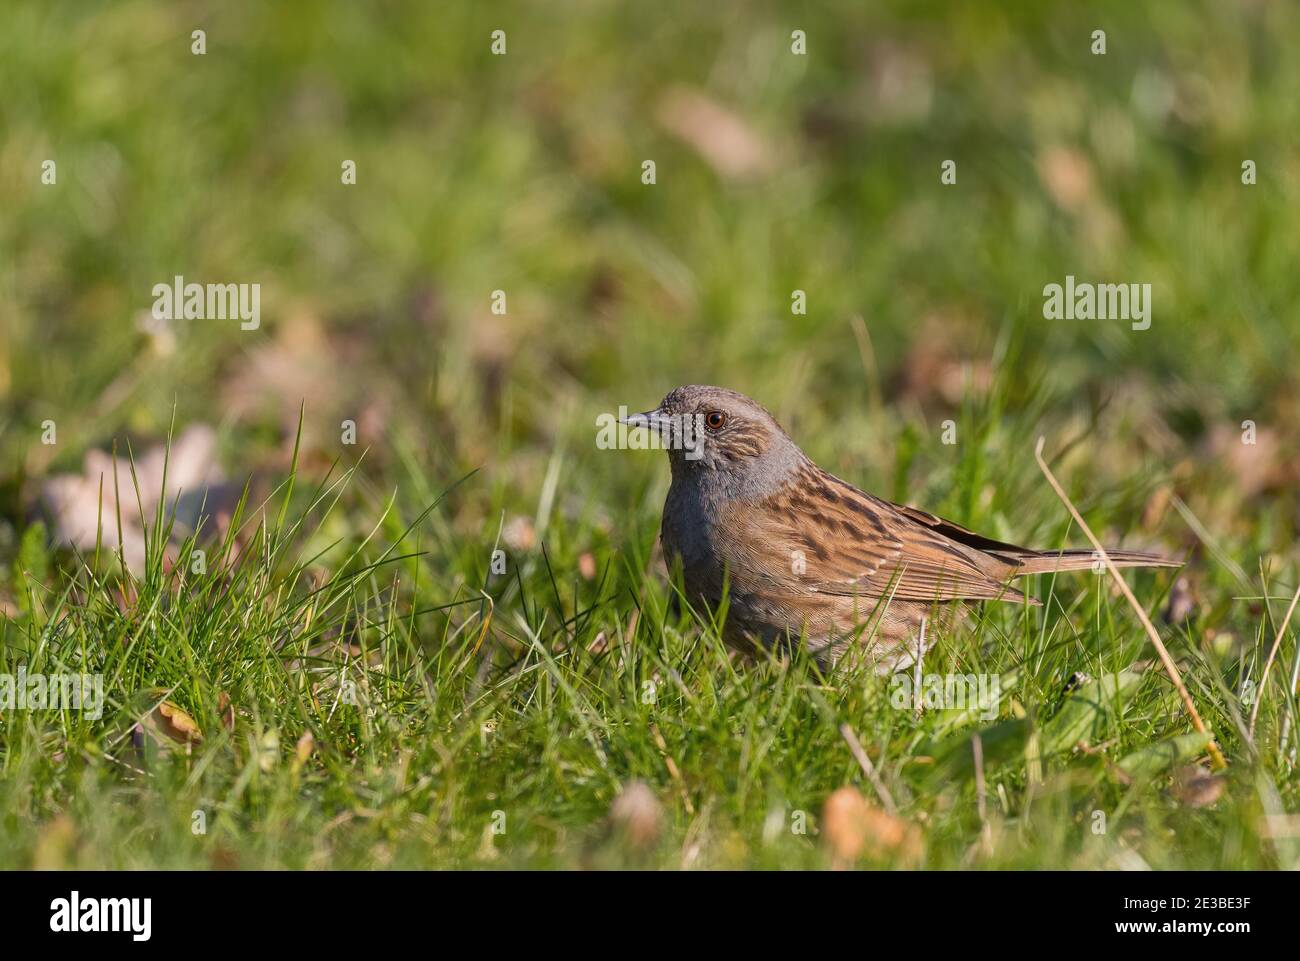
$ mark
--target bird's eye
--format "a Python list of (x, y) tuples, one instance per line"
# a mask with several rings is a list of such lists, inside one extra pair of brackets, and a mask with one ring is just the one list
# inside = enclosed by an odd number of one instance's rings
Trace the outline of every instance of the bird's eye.
[(727, 420), (726, 414), (720, 411), (712, 411), (705, 415), (705, 424), (707, 428), (712, 431), (720, 430), (726, 424)]

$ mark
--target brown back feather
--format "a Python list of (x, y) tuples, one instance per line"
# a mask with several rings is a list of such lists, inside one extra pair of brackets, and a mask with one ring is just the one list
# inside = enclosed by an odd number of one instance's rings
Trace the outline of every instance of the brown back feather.
[[(807, 582), (813, 591), (834, 595), (884, 597), (915, 601), (994, 600), (1039, 604), (1006, 584), (1012, 578), (1031, 573), (1086, 569), (1096, 561), (1093, 551), (1042, 552), (991, 539), (930, 513), (877, 498), (820, 469), (808, 461), (783, 489), (764, 500), (760, 509), (736, 514), (737, 522), (752, 527), (751, 535), (772, 550), (804, 550)], [(1175, 561), (1142, 552), (1108, 552), (1118, 566), (1178, 566)]]

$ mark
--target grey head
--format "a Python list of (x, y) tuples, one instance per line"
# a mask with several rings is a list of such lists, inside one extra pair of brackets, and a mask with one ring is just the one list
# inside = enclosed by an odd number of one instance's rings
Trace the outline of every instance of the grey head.
[(713, 386), (689, 385), (673, 389), (655, 409), (625, 418), (625, 423), (657, 431), (667, 449), (674, 485), (698, 486), (700, 493), (715, 496), (749, 498), (760, 497), (779, 489), (806, 458), (765, 407), (739, 392)]

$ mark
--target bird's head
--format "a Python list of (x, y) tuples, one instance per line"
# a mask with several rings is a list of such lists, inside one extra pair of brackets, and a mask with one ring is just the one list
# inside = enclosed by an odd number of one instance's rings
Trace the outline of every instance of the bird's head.
[(667, 395), (656, 409), (624, 418), (627, 425), (647, 428), (659, 434), (668, 452), (674, 478), (709, 480), (737, 490), (766, 486), (785, 477), (802, 456), (797, 447), (768, 411), (749, 397), (731, 390), (712, 386), (690, 385), (676, 388)]

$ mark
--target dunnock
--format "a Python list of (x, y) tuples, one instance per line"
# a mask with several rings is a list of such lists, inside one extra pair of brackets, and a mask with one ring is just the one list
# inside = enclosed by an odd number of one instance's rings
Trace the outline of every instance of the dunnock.
[[(669, 393), (657, 409), (625, 418), (624, 423), (658, 432), (668, 448), (672, 480), (662, 516), (661, 538), (669, 566), (680, 563), (689, 600), (716, 609), (726, 595), (725, 637), (733, 645), (793, 643), (803, 637), (817, 661), (828, 666), (850, 649), (868, 652), (882, 673), (913, 664), (926, 621), (931, 626), (924, 647), (972, 602), (994, 600), (1036, 605), (1040, 603), (1007, 585), (1009, 580), (1022, 575), (1091, 568), (1099, 559), (1092, 550), (1038, 551), (993, 540), (919, 509), (894, 504), (864, 492), (822, 470), (806, 456), (762, 406), (738, 392), (710, 386), (682, 386)], [(1179, 566), (1177, 562), (1148, 552), (1107, 551), (1117, 566)]]

